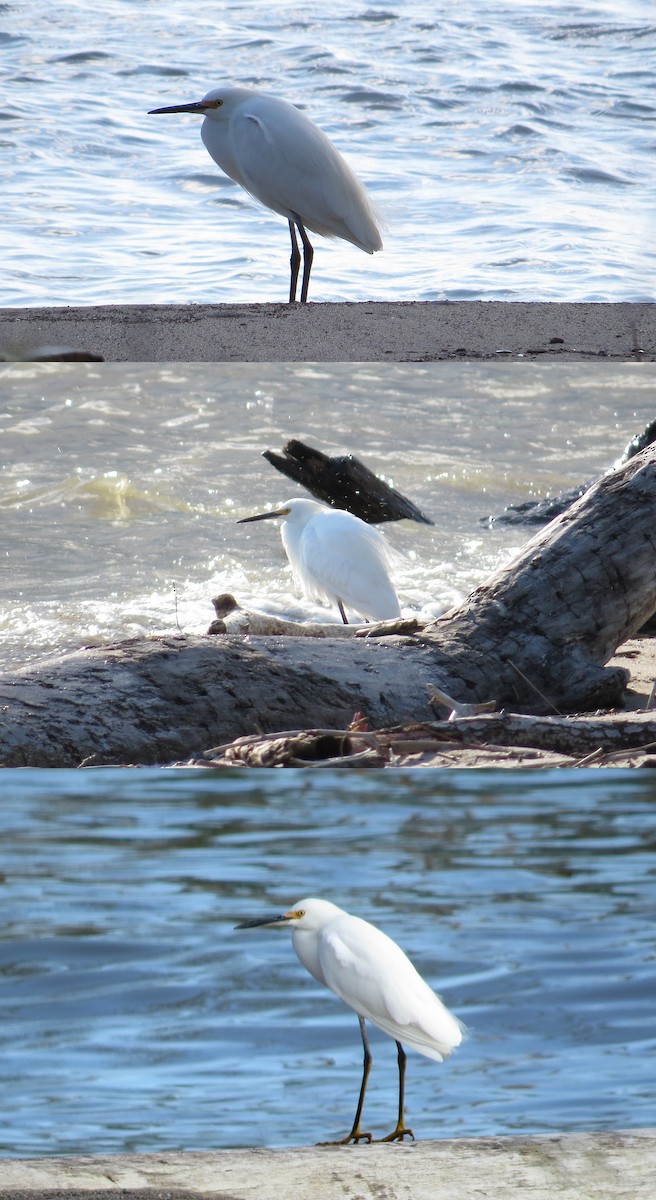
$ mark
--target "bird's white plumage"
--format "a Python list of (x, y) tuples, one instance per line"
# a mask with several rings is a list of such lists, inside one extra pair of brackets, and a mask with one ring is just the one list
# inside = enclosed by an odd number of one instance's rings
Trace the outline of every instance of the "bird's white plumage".
[(401, 1141), (415, 1135), (405, 1122), (405, 1045), (430, 1058), (442, 1062), (461, 1041), (465, 1029), (422, 978), (399, 946), (373, 925), (349, 914), (331, 902), (316, 898), (299, 900), (290, 910), (278, 916), (258, 918), (243, 923), (236, 928), (271, 927), (290, 927), (295, 950), (301, 962), (318, 981), (329, 988), (358, 1015), (364, 1054), (362, 1079), (356, 1113), (350, 1132), (339, 1144), (372, 1140), (372, 1133), (361, 1129), (361, 1119), (372, 1058), (366, 1031), (367, 1020), (396, 1040), (399, 1075), (399, 1100), (396, 1127), (382, 1141)]
[(340, 602), (368, 620), (390, 620), (401, 615), (400, 605), (390, 575), (393, 554), (385, 538), (377, 529), (344, 510), (333, 509), (308, 498), (295, 498), (285, 502), (273, 515), (282, 515), (281, 538), (298, 588), (308, 597), (327, 604)]
[(291, 920), (293, 946), (300, 960), (309, 972), (356, 1012), (396, 1040), (430, 1058), (441, 1061), (462, 1041), (463, 1027), (423, 979), (398, 945), (375, 926), (350, 914), (328, 901), (310, 898), (295, 903), (289, 913), (302, 912), (303, 916)]
[(301, 301), (306, 302), (313, 256), (307, 230), (326, 236), (344, 239), (370, 254), (382, 248), (378, 217), (363, 185), (327, 136), (306, 116), (290, 102), (248, 88), (220, 87), (212, 90), (200, 101), (151, 110), (152, 114), (190, 112), (204, 115), (200, 136), (210, 155), (222, 170), (261, 203), (288, 220), (292, 242), (290, 301), (295, 301), (300, 259), (296, 231), (301, 235), (304, 262)]
[(288, 101), (244, 88), (220, 88), (210, 91), (201, 103), (223, 100), (219, 108), (208, 108), (201, 130), (201, 137), (208, 152), (221, 169), (264, 205), (288, 219), (300, 219), (305, 227), (323, 236), (344, 238), (368, 253), (379, 250), (382, 244), (373, 207), (361, 183), (326, 135), (307, 117)]

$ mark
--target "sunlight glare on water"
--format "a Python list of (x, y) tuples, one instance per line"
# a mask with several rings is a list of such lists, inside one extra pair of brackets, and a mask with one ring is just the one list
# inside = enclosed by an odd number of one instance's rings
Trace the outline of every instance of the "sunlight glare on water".
[(0, 368), (2, 450), (0, 485), (5, 570), (0, 576), (0, 660), (5, 667), (35, 660), (49, 652), (149, 632), (204, 633), (214, 615), (210, 600), (229, 591), (242, 603), (298, 619), (339, 619), (337, 612), (314, 606), (296, 596), (275, 523), (239, 527), (238, 518), (275, 507), (302, 490), (261, 458), (265, 449), (280, 451), (291, 436), (331, 454), (353, 453), (433, 519), (432, 527), (405, 521), (384, 527), (398, 557), (394, 574), (405, 613), (439, 613), (456, 603), (531, 536), (531, 528), (487, 527), (481, 520), (511, 503), (553, 494), (597, 476), (612, 465), (629, 439), (654, 419), (654, 372), (650, 364), (198, 364), (7, 365)]
[(198, 99), (218, 84), (249, 86), (294, 101), (325, 130), (364, 180), (386, 223), (385, 250), (371, 258), (348, 245), (319, 238), (311, 296), (314, 300), (427, 300), (436, 299), (653, 300), (653, 62), (656, 34), (653, 5), (642, 0), (576, 0), (548, 5), (530, 0), (465, 0), (456, 7), (422, 0), (376, 7), (272, 0), (230, 4), (229, 14), (208, 1), (163, 0), (155, 4), (34, 0), (28, 11), (16, 2), (3, 5), (4, 96), (1, 109), (4, 248), (3, 305), (286, 300), (288, 235), (284, 220), (255, 204), (213, 164), (200, 142), (198, 116), (147, 116), (152, 108)]

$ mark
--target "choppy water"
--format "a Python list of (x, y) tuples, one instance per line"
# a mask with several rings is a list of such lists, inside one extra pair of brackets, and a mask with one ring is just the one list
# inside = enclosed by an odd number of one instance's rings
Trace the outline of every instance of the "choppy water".
[(312, 294), (314, 300), (467, 298), (605, 300), (654, 299), (653, 185), (655, 16), (652, 0), (574, 0), (547, 4), (524, 0), (464, 0), (456, 6), (424, 0), (369, 6), (335, 1), (254, 0), (222, 6), (208, 2), (119, 0), (7, 2), (0, 10), (0, 62), (3, 74), (2, 139), (3, 284), (0, 303), (7, 305), (166, 301), (265, 301), (286, 299), (288, 236), (284, 221), (255, 205), (215, 168), (201, 144), (196, 117), (147, 117), (148, 108), (199, 98), (218, 82), (251, 86), (294, 100), (327, 131), (367, 184), (388, 225), (385, 251), (371, 259), (351, 247), (319, 241)]
[[(470, 1030), (469, 1038), (445, 1066), (411, 1054), (408, 1065), (408, 1115), (419, 1137), (636, 1127), (654, 1124), (655, 860), (654, 782), (651, 772), (348, 772), (206, 773), (102, 770), (1, 772), (0, 907), (0, 1154), (11, 1155), (295, 1144), (341, 1135), (351, 1126), (362, 1056), (356, 1017), (303, 971), (284, 932), (233, 932), (237, 921), (318, 893), (379, 924), (399, 942)], [(392, 1041), (373, 1032), (374, 1065), (366, 1114), (376, 1133), (388, 1132), (395, 1117), (396, 1063)]]
[(650, 364), (192, 364), (6, 365), (0, 368), (0, 667), (18, 666), (56, 651), (142, 632), (205, 631), (213, 615), (210, 597), (228, 590), (241, 602), (302, 619), (339, 617), (297, 599), (275, 525), (238, 526), (236, 518), (276, 506), (299, 490), (260, 457), (266, 448), (280, 450), (289, 437), (299, 437), (331, 454), (353, 452), (415, 502), (436, 523), (431, 527), (405, 521), (385, 529), (399, 556), (395, 574), (404, 611), (444, 611), (529, 538), (530, 530), (483, 527), (480, 519), (512, 502), (552, 494), (597, 475), (611, 465), (626, 442), (656, 416), (656, 373)]

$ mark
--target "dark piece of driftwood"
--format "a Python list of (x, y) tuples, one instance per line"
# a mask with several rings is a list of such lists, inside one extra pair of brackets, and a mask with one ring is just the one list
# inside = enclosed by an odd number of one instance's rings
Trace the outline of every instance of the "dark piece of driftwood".
[(498, 708), (552, 714), (618, 707), (629, 679), (629, 670), (603, 666), (656, 608), (656, 447), (650, 447), (601, 481), (457, 608), (420, 632), (383, 637), (315, 638), (233, 636), (140, 638), (51, 660), (22, 674), (8, 674), (0, 682), (0, 764), (66, 766), (82, 762), (155, 763), (201, 755), (206, 748), (254, 732), (315, 728), (347, 729), (358, 709), (374, 728), (432, 720), (429, 688), (438, 688), (461, 704), (496, 702)]
[(379, 478), (357, 458), (351, 455), (331, 457), (293, 438), (283, 447), (283, 456), (268, 450), (263, 453), (263, 457), (289, 478), (300, 484), (319, 500), (334, 507), (345, 509), (367, 522), (373, 524), (408, 519), (432, 526), (432, 520), (426, 516), (409, 500)]
[(10, 347), (0, 350), (0, 362), (28, 361), (33, 362), (104, 362), (104, 357), (85, 350), (76, 349), (64, 346), (39, 346), (37, 347)]
[[(541, 717), (506, 712), (465, 717), (371, 731), (323, 729), (301, 730), (243, 737), (207, 751), (195, 766), (227, 767), (242, 766), (254, 767), (345, 766), (403, 766), (411, 756), (421, 755), (434, 756), (445, 750), (473, 749), (497, 756), (500, 748), (534, 752), (544, 752), (557, 757), (560, 766), (620, 766), (639, 759), (641, 765), (656, 765), (656, 715), (650, 713), (612, 714), (563, 718)], [(544, 766), (543, 755), (535, 753), (535, 762)]]
[[(509, 505), (500, 515), (481, 518), (481, 522), (490, 526), (501, 524), (544, 525), (565, 511), (592, 486), (594, 481), (589, 481), (576, 487), (569, 489), (555, 497), (548, 497), (536, 500), (528, 500), (517, 504)], [(627, 462), (638, 453), (656, 440), (656, 419), (639, 434), (635, 435), (628, 443), (618, 461), (611, 470)]]

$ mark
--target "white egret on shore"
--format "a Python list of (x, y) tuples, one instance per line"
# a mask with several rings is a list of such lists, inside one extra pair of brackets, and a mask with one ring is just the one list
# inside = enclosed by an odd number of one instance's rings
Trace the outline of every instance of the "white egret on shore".
[(337, 605), (344, 623), (348, 623), (345, 608), (350, 608), (369, 621), (392, 619), (401, 615), (400, 605), (390, 577), (392, 550), (381, 532), (347, 511), (328, 507), (308, 498), (297, 497), (289, 500), (279, 509), (241, 519), (240, 524), (282, 517), (281, 537), (297, 586), (308, 598)]
[(306, 303), (314, 251), (306, 230), (328, 237), (342, 238), (370, 254), (382, 248), (377, 216), (362, 184), (326, 135), (306, 116), (290, 102), (250, 89), (238, 87), (219, 87), (209, 92), (202, 100), (150, 110), (150, 114), (192, 113), (204, 116), (201, 137), (210, 155), (223, 171), (262, 204), (288, 220), (292, 246), (291, 260), (290, 303), (295, 301), (301, 257), (296, 234), (297, 229), (303, 246), (303, 271), (300, 300)]
[(365, 1024), (368, 1020), (396, 1041), (399, 1078), (398, 1116), (395, 1130), (378, 1141), (402, 1141), (405, 1136), (414, 1137), (412, 1130), (405, 1125), (404, 1096), (406, 1057), (402, 1042), (419, 1053), (442, 1062), (462, 1040), (464, 1027), (423, 979), (398, 945), (375, 926), (322, 899), (310, 898), (299, 901), (289, 910), (279, 915), (256, 918), (237, 925), (237, 929), (261, 927), (291, 927), (293, 946), (299, 959), (312, 976), (331, 990), (358, 1015), (364, 1051), (363, 1073), (356, 1113), (350, 1133), (337, 1144), (372, 1140), (372, 1134), (361, 1130), (361, 1117), (372, 1060)]

